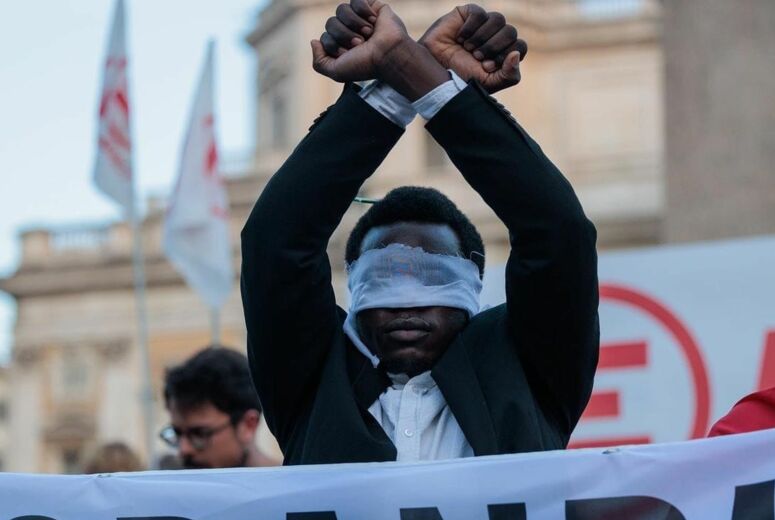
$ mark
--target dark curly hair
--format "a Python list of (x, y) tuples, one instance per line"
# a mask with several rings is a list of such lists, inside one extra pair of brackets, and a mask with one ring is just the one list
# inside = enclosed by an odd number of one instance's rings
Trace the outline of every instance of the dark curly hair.
[(170, 400), (174, 398), (176, 407), (185, 410), (190, 410), (209, 402), (219, 410), (229, 415), (234, 423), (238, 422), (249, 409), (261, 410), (261, 406), (250, 375), (246, 356), (229, 348), (219, 347), (207, 347), (180, 365), (167, 370), (165, 379), (164, 392), (165, 405), (169, 406)]
[(478, 231), (465, 214), (461, 212), (453, 202), (439, 191), (432, 188), (420, 187), (400, 187), (389, 192), (385, 197), (374, 204), (358, 221), (349, 236), (346, 247), (345, 260), (349, 264), (358, 259), (361, 253), (361, 243), (370, 229), (399, 222), (416, 222), (448, 225), (456, 234), (460, 242), (462, 255), (471, 260), (478, 266), (480, 277), (484, 276), (485, 254), (483, 241)]

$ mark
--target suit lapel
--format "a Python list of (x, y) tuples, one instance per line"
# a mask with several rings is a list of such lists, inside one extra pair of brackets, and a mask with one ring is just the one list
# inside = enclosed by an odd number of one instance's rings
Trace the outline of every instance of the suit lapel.
[(369, 407), (374, 403), (390, 384), (390, 380), (385, 373), (377, 369), (361, 354), (352, 346), (348, 344), (348, 374), (352, 383), (352, 390), (363, 419), (374, 443), (372, 447), (374, 451), (371, 459), (381, 461), (394, 461), (397, 457), (396, 447), (388, 437), (384, 430), (371, 415), (368, 411)]
[(390, 380), (384, 372), (373, 367), (370, 361), (366, 359), (363, 355), (357, 352), (356, 360), (352, 360), (352, 364), (349, 368), (352, 385), (356, 400), (359, 406), (367, 410), (390, 385)]
[(467, 439), (477, 456), (497, 454), (497, 441), (490, 414), (477, 377), (462, 340), (459, 335), (441, 359), (433, 369), (431, 374), (434, 380), (438, 385)]

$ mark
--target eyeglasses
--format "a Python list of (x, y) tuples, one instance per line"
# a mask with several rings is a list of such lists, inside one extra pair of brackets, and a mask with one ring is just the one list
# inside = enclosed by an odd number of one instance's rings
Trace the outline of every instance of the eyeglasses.
[(207, 427), (194, 427), (187, 429), (180, 429), (170, 425), (160, 431), (159, 436), (166, 444), (173, 448), (178, 448), (182, 438), (186, 437), (195, 450), (201, 451), (207, 448), (213, 435), (233, 425), (232, 421), (230, 420), (220, 426), (211, 428)]

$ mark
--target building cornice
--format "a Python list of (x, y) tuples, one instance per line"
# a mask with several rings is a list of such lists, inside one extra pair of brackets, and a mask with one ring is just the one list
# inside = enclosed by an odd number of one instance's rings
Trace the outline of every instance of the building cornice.
[[(64, 229), (35, 228), (24, 231), (21, 236), (23, 253), (21, 263), (15, 273), (0, 280), (0, 289), (17, 299), (28, 297), (73, 294), (89, 291), (108, 291), (133, 289), (134, 285), (130, 228), (126, 221), (106, 224), (91, 223), (80, 226), (69, 226)], [(144, 264), (147, 285), (155, 287), (184, 285), (184, 281), (163, 255), (161, 247), (161, 231), (164, 215), (163, 210), (154, 209), (144, 218), (142, 226), (145, 255)], [(253, 173), (236, 177), (227, 178), (232, 222), (235, 228), (241, 227), (267, 179)], [(233, 260), (236, 267), (239, 263), (240, 251), (238, 241), (233, 241)], [(63, 236), (66, 247), (62, 248)]]
[[(631, 12), (616, 12), (619, 8), (615, 2), (600, 2), (604, 9), (607, 3), (609, 12), (603, 10), (596, 16), (584, 12), (576, 0), (511, 0), (505, 1), (483, 0), (485, 7), (501, 11), (523, 32), (522, 36), (527, 39), (532, 49), (539, 51), (553, 51), (581, 47), (633, 44), (651, 42), (661, 38), (662, 1), (658, 0), (643, 0), (638, 10)], [(274, 0), (259, 13), (255, 27), (244, 39), (250, 46), (257, 47), (280, 26), (298, 11), (321, 6), (335, 7), (338, 2), (333, 0)], [(417, 32), (430, 25), (436, 16), (441, 16), (445, 10), (453, 8), (456, 4), (445, 1), (438, 1), (440, 12), (422, 11), (429, 19), (419, 19), (405, 20), (411, 31)], [(405, 3), (408, 11), (418, 0), (393, 0), (397, 10)], [(429, 0), (419, 0), (425, 4)]]

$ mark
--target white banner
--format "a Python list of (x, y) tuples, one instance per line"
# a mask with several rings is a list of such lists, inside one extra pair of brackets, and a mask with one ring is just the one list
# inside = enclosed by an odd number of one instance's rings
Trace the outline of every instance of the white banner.
[[(601, 254), (599, 263), (601, 336), (601, 356), (592, 399), (572, 440), (571, 446), (583, 447), (675, 441), (703, 437), (714, 422), (727, 413), (731, 406), (748, 393), (775, 385), (775, 236), (749, 239), (648, 248)], [(483, 300), (491, 305), (503, 302), (503, 269), (501, 265), (486, 272)]]
[(44, 476), (0, 474), (0, 517), (4, 520), (287, 520), (559, 520), (714, 520), (771, 520), (775, 511), (775, 429), (761, 432), (680, 443), (605, 450), (592, 449), (487, 457), (425, 463), (378, 463), (280, 468), (138, 473), (90, 476)]

